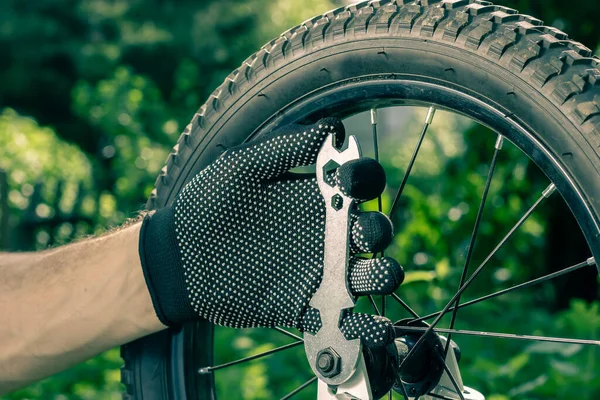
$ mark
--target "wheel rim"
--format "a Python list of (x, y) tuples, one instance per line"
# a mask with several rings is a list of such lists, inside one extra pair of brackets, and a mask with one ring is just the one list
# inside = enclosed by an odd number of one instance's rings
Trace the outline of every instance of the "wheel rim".
[[(596, 239), (600, 233), (599, 222), (591, 210), (584, 194), (555, 155), (550, 152), (533, 133), (526, 130), (516, 118), (485, 99), (479, 99), (475, 96), (440, 84), (433, 80), (411, 80), (395, 75), (390, 76), (362, 77), (351, 82), (339, 82), (306, 95), (265, 121), (247, 140), (254, 139), (279, 126), (297, 122), (307, 123), (328, 116), (345, 117), (372, 109), (394, 106), (432, 106), (466, 116), (504, 136), (530, 158), (555, 183), (579, 224), (593, 255), (600, 255), (600, 244)], [(198, 368), (212, 364), (213, 326), (207, 322), (184, 328), (172, 337), (171, 378), (174, 398), (195, 398), (202, 392), (202, 398), (217, 398), (213, 374), (197, 374)], [(202, 344), (197, 341), (197, 337), (203, 337)]]

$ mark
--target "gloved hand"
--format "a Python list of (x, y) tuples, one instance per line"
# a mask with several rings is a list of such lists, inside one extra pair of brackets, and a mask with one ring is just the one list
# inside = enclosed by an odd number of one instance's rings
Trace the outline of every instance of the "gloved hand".
[[(195, 177), (182, 191), (172, 205), (147, 216), (144, 220), (140, 236), (140, 257), (151, 296), (158, 318), (166, 325), (178, 324), (203, 317), (217, 324), (239, 328), (285, 326), (315, 333), (321, 325), (319, 313), (308, 305), (319, 286), (322, 276), (324, 250), (325, 206), (314, 175), (289, 174), (290, 168), (314, 164), (321, 146), (328, 134), (334, 132), (339, 143), (344, 141), (344, 126), (338, 119), (325, 119), (312, 126), (289, 125), (263, 138), (229, 150)], [(404, 278), (402, 268), (391, 258), (369, 259), (357, 258), (354, 254), (381, 251), (390, 243), (392, 236), (391, 221), (381, 213), (362, 213), (356, 209), (352, 217), (349, 286), (355, 296), (370, 294), (388, 294), (395, 290)], [(336, 179), (344, 193), (354, 198), (365, 200), (377, 197), (385, 188), (385, 175), (380, 165), (373, 160), (364, 158), (342, 165), (330, 179)], [(364, 344), (370, 346), (388, 344), (394, 336), (391, 321), (381, 317), (351, 313), (343, 319), (340, 328), (347, 339), (361, 338)]]

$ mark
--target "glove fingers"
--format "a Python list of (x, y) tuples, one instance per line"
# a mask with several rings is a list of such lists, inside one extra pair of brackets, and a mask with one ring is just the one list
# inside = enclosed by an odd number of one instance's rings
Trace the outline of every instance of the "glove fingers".
[(348, 196), (353, 198), (359, 202), (375, 199), (382, 194), (386, 184), (386, 176), (383, 167), (375, 160), (363, 157), (359, 159), (350, 161), (337, 168), (336, 179), (341, 191)]
[(385, 346), (393, 342), (395, 336), (392, 322), (385, 317), (369, 315), (360, 313), (349, 313), (343, 318), (340, 329), (347, 340), (360, 339), (364, 345), (371, 348)]
[(386, 216), (379, 212), (362, 212), (356, 211), (351, 216), (350, 250), (352, 254), (365, 253), (377, 253), (382, 251), (389, 246), (393, 238), (393, 226), (391, 220)]
[(274, 178), (295, 167), (311, 165), (315, 163), (319, 151), (328, 134), (335, 133), (337, 145), (344, 142), (345, 130), (342, 121), (334, 117), (321, 120), (313, 125), (287, 125), (259, 139), (232, 149), (230, 154), (236, 158), (241, 173), (245, 173), (252, 179), (262, 180)]
[(395, 291), (404, 279), (404, 272), (402, 267), (393, 259), (388, 257), (369, 259), (351, 257), (350, 261), (348, 278), (351, 292), (356, 296), (372, 294), (389, 294)]
[[(395, 335), (392, 322), (388, 319), (384, 317), (358, 313), (349, 312), (344, 317), (340, 326), (341, 331), (347, 340), (361, 339), (363, 345), (373, 348), (374, 347), (384, 346), (390, 343), (394, 340)], [(306, 311), (298, 327), (303, 332), (308, 332), (312, 334), (316, 334), (322, 326), (319, 310), (309, 307)]]
[(316, 309), (315, 309), (310, 306), (309, 305), (298, 324), (297, 328), (302, 332), (308, 332), (312, 334), (316, 334), (322, 326), (322, 322), (320, 316), (320, 312)]

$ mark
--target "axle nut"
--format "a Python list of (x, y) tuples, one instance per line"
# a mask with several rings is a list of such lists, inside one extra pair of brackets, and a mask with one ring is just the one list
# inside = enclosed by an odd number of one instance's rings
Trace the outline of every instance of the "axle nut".
[(337, 375), (341, 372), (341, 359), (337, 353), (330, 347), (320, 351), (317, 355), (317, 360), (316, 365), (317, 369), (323, 377), (328, 378), (333, 377)]

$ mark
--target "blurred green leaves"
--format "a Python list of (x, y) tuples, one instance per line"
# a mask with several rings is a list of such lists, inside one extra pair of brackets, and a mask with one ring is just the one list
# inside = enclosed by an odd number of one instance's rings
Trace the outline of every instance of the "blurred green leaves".
[[(10, 186), (29, 193), (30, 189), (23, 189), (23, 185), (42, 180), (47, 181), (56, 181), (60, 179), (71, 182), (82, 182), (91, 183), (91, 165), (88, 159), (77, 146), (62, 141), (50, 127), (40, 127), (34, 119), (22, 116), (12, 109), (6, 108), (0, 114), (0, 168), (10, 172), (9, 177)], [(10, 202), (19, 208), (24, 208), (22, 202)]]
[(175, 138), (173, 134), (178, 128), (177, 122), (171, 119), (160, 92), (153, 83), (146, 78), (133, 74), (129, 68), (121, 67), (116, 69), (114, 75), (94, 86), (82, 81), (73, 89), (73, 107), (77, 114), (88, 121), (91, 126), (105, 133), (98, 158), (109, 164), (109, 170), (100, 178), (114, 183), (112, 191), (117, 201), (116, 208), (122, 212), (131, 212), (140, 207), (140, 201), (148, 197), (153, 187), (154, 179), (164, 164), (171, 144)]

